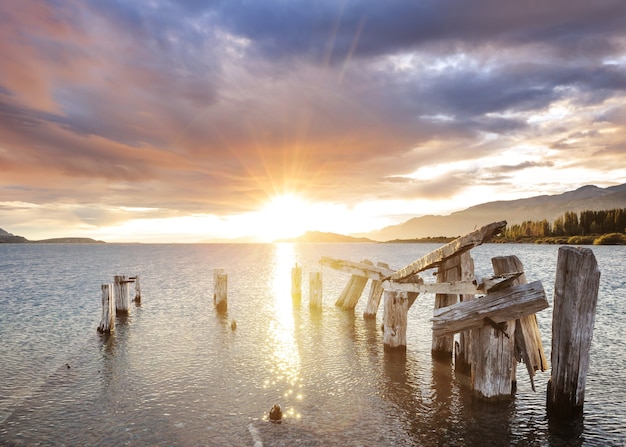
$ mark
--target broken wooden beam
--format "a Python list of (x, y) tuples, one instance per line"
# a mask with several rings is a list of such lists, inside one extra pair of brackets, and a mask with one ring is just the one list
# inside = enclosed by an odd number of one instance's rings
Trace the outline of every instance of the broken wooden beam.
[(482, 327), (485, 323), (484, 318), (488, 317), (497, 323), (505, 322), (536, 313), (548, 307), (548, 303), (541, 281), (537, 281), (530, 283), (513, 286), (477, 299), (462, 302), (443, 308), (434, 310), (432, 331), (437, 336), (452, 334), (474, 328)]
[(374, 280), (382, 280), (388, 277), (395, 272), (388, 268), (377, 266), (363, 262), (357, 262), (326, 257), (322, 257), (319, 262), (323, 266), (329, 267), (350, 274)]
[(402, 291), (420, 293), (435, 293), (481, 295), (501, 289), (503, 283), (507, 288), (510, 283), (521, 275), (520, 273), (509, 274), (496, 276), (489, 278), (482, 278), (480, 284), (474, 280), (454, 281), (438, 283), (408, 283), (385, 280), (382, 284), (384, 289), (398, 292)]
[(452, 257), (479, 245), (487, 241), (500, 232), (506, 227), (506, 221), (502, 221), (489, 224), (464, 236), (460, 237), (438, 249), (433, 251), (419, 259), (392, 274), (389, 279), (397, 281), (407, 277), (411, 275), (437, 266), (444, 261)]

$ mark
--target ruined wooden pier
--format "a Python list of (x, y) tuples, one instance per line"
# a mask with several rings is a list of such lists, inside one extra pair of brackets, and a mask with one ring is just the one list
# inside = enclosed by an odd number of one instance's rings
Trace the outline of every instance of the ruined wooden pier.
[[(355, 308), (368, 280), (372, 280), (364, 318), (375, 317), (379, 302), (383, 296), (383, 341), (385, 350), (406, 350), (407, 312), (421, 294), (436, 294), (432, 322), (432, 355), (439, 360), (450, 361), (454, 358), (459, 370), (470, 373), (472, 386), (478, 395), (487, 399), (502, 399), (510, 396), (515, 386), (516, 363), (520, 361), (526, 362), (534, 390), (533, 376), (537, 369), (544, 371), (547, 367), (535, 314), (549, 306), (541, 281), (526, 282), (521, 263), (515, 256), (492, 260), (494, 271), (494, 277), (476, 279), (470, 250), (489, 240), (505, 228), (506, 221), (490, 224), (457, 239), (397, 270), (392, 270), (385, 264), (364, 260), (356, 262), (323, 257), (320, 262), (324, 266), (349, 273), (350, 279), (335, 304), (340, 308), (349, 310)], [(419, 274), (429, 269), (437, 269), (437, 283), (426, 283)], [(454, 341), (455, 334), (459, 334), (459, 343)]]

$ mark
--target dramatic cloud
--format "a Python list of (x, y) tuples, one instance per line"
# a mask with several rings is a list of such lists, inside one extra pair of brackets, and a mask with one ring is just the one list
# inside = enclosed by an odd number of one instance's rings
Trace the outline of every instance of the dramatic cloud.
[(86, 225), (105, 226), (132, 217), (146, 219), (198, 214), (224, 217), (257, 210), (273, 195), (289, 191), (301, 192), (312, 200), (352, 206), (370, 201), (402, 201), (403, 212), (382, 211), (388, 215), (409, 214), (410, 201), (449, 201), (439, 209), (453, 209), (454, 200), (464, 200), (480, 187), (490, 187), (494, 197), (504, 198), (513, 185), (517, 194), (534, 194), (540, 186), (524, 184), (537, 173), (550, 171), (553, 181), (542, 180), (542, 193), (558, 192), (590, 182), (603, 186), (626, 182), (626, 112), (626, 5), (622, 0), (515, 3), (490, 0), (392, 1), (213, 1), (24, 0), (0, 3), (0, 204), (0, 226), (6, 223), (12, 207), (54, 215), (59, 209)]

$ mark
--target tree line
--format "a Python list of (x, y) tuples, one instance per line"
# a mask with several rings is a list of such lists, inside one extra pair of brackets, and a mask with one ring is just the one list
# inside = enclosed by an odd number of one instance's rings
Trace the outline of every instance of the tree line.
[(600, 211), (583, 211), (578, 214), (574, 212), (567, 212), (551, 223), (544, 219), (540, 221), (526, 221), (520, 224), (516, 224), (507, 226), (503, 233), (504, 238), (514, 239), (544, 237), (561, 237), (601, 235), (612, 233), (626, 233), (626, 208)]

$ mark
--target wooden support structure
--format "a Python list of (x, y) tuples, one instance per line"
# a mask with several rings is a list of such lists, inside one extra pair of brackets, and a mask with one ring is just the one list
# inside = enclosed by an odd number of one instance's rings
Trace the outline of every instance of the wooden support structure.
[[(525, 365), (530, 378), (532, 389), (536, 390), (534, 382), (535, 370), (546, 371), (548, 364), (543, 348), (536, 314), (533, 314), (520, 318), (516, 321), (515, 338), (515, 362), (513, 368), (514, 374), (517, 362), (523, 361)], [(502, 256), (492, 258), (492, 266), (496, 275), (502, 275), (516, 273), (520, 275), (510, 284), (513, 285), (526, 284), (527, 282), (524, 272), (524, 268), (522, 263), (517, 256)], [(517, 378), (513, 375), (511, 380), (515, 383)]]
[(121, 315), (129, 313), (130, 301), (129, 289), (128, 285), (130, 281), (127, 275), (114, 275), (114, 286), (113, 293), (116, 309), (116, 313)]
[(214, 269), (214, 304), (218, 312), (227, 312), (227, 275), (223, 269)]
[(323, 288), (322, 279), (322, 272), (309, 272), (309, 309), (320, 310), (322, 309), (322, 292)]
[(109, 334), (115, 331), (115, 302), (113, 292), (113, 284), (101, 284), (102, 298), (102, 316), (98, 331), (101, 333)]
[(551, 356), (552, 370), (547, 389), (547, 409), (549, 417), (568, 418), (581, 414), (583, 409), (585, 386), (589, 363), (589, 355), (592, 339), (600, 277), (600, 273), (594, 253), (588, 248), (564, 246), (559, 248), (554, 293), (554, 303), (552, 325), (552, 347)]
[(292, 282), (291, 293), (292, 298), (294, 301), (299, 303), (301, 300), (301, 295), (302, 273), (302, 268), (296, 263), (291, 272), (291, 278)]
[(375, 267), (370, 261), (364, 262), (356, 262), (345, 260), (341, 260), (328, 257), (322, 257), (319, 262), (323, 266), (329, 267), (333, 269), (374, 280), (383, 280), (389, 278), (394, 272), (394, 271), (379, 264)]
[(407, 320), (409, 305), (409, 301), (408, 292), (398, 292), (384, 291), (383, 337), (384, 349), (386, 351), (406, 350), (406, 342)]
[(137, 275), (133, 277), (130, 277), (130, 280), (133, 280), (135, 284), (135, 293), (134, 300), (137, 304), (141, 302), (141, 291), (140, 280), (139, 275)]
[[(370, 291), (367, 305), (365, 310), (363, 314), (363, 319), (375, 319), (379, 305), (383, 292), (382, 279), (372, 280), (370, 287)], [(389, 269), (388, 263), (378, 262), (377, 266), (385, 269)]]
[(502, 323), (513, 321), (524, 316), (533, 314), (542, 310), (549, 306), (541, 281), (535, 281), (528, 284), (523, 284), (503, 289), (479, 298), (458, 303), (448, 307), (435, 310), (433, 320), (432, 332), (439, 336), (451, 334), (471, 329), (493, 324), (503, 327)]
[[(458, 281), (461, 279), (460, 270), (460, 256), (456, 255), (440, 263), (437, 272), (437, 283), (446, 283), (454, 281)], [(438, 336), (433, 333), (431, 351), (433, 357), (443, 360), (451, 361), (454, 344), (454, 334)], [(447, 307), (458, 302), (458, 295), (454, 294), (438, 293), (435, 296), (434, 310)]]
[[(471, 375), (471, 358), (472, 354), (471, 331), (463, 331), (459, 333), (459, 339), (455, 346), (454, 356), (455, 372), (462, 374)], [(462, 281), (476, 283), (474, 268), (474, 263), (469, 251), (460, 254), (460, 277)], [(478, 287), (483, 289), (485, 293), (496, 289), (497, 285), (507, 282), (509, 279), (500, 277), (496, 283), (491, 279), (487, 280), (485, 278)], [(460, 302), (465, 302), (475, 298), (475, 294), (471, 293), (469, 294), (459, 294)]]
[(500, 232), (506, 227), (506, 221), (500, 221), (484, 226), (479, 229), (464, 236), (460, 237), (438, 249), (417, 260), (392, 274), (389, 278), (394, 281), (398, 281), (420, 272), (437, 266), (441, 263), (450, 258), (460, 254), (487, 241)]

